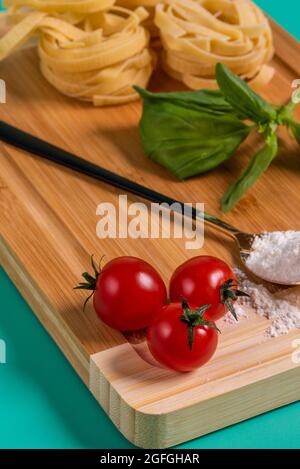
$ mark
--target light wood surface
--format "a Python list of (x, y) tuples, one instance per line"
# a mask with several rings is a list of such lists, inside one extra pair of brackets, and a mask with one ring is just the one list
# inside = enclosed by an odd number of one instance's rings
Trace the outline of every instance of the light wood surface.
[[(105, 255), (107, 260), (120, 255), (135, 255), (153, 263), (167, 282), (175, 266), (197, 253), (184, 249), (184, 240), (150, 239), (134, 240), (130, 239), (102, 240), (96, 237), (96, 206), (101, 202), (117, 203), (118, 190), (76, 174), (0, 143), (0, 261), (35, 313), (99, 402), (123, 434), (136, 445), (147, 447), (166, 447), (206, 433), (299, 399), (300, 391), (299, 365), (292, 363), (293, 340), (300, 337), (300, 331), (293, 331), (287, 336), (267, 340), (263, 334), (269, 322), (250, 312), (248, 318), (233, 326), (224, 325), (219, 349), (212, 361), (195, 373), (181, 375), (150, 365), (141, 358), (123, 335), (99, 322), (90, 304), (82, 313), (83, 294), (72, 289), (88, 266), (90, 254)], [(8, 122), (116, 172), (186, 202), (204, 202), (206, 210), (220, 216), (219, 201), (228, 184), (236, 178), (260, 143), (259, 137), (250, 138), (234, 158), (214, 171), (182, 183), (175, 180), (171, 174), (145, 157), (139, 141), (137, 125), (141, 112), (140, 102), (114, 108), (98, 109), (62, 96), (45, 81), (38, 71), (38, 60), (34, 49), (25, 49), (0, 64), (0, 77), (7, 82), (7, 104), (0, 106), (0, 118)], [(300, 229), (300, 193), (299, 189), (300, 161), (299, 148), (283, 133), (280, 155), (269, 170), (236, 208), (223, 218), (246, 231)], [(276, 76), (263, 94), (275, 102), (285, 103), (292, 93), (291, 81), (300, 77), (300, 49), (298, 44), (277, 26), (273, 25), (277, 51), (274, 61)], [(206, 228), (204, 248), (200, 252), (218, 256), (232, 263), (239, 262), (232, 240)], [(179, 89), (178, 84), (158, 73), (151, 84), (153, 89)], [(136, 200), (129, 194), (129, 201)]]

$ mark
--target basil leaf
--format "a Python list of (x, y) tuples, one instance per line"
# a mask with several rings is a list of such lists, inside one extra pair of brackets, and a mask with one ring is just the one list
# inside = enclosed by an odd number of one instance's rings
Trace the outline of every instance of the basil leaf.
[(280, 106), (277, 111), (277, 123), (285, 125), (287, 122), (287, 126), (290, 120), (292, 120), (293, 115), (296, 105), (297, 104), (292, 101), (291, 100), (288, 104)]
[(300, 145), (300, 123), (297, 122), (291, 118), (287, 117), (289, 118), (285, 118), (282, 120), (282, 124), (288, 127), (288, 129), (290, 129), (296, 140), (299, 145)]
[(295, 138), (299, 145), (300, 145), (300, 124), (295, 121), (291, 121), (290, 126), (291, 129)]
[(276, 120), (277, 114), (276, 110), (274, 110), (271, 104), (266, 101), (252, 90), (247, 84), (246, 82), (232, 72), (222, 64), (218, 63), (216, 67), (216, 76), (218, 84), (225, 98), (236, 110), (244, 119), (249, 119), (258, 124), (264, 124), (272, 120)]
[(300, 123), (296, 122), (293, 118), (294, 111), (297, 106), (297, 103), (290, 101), (288, 104), (280, 107), (277, 112), (277, 119), (278, 123), (283, 125), (285, 126), (291, 131), (295, 138), (298, 144), (300, 145)]
[(149, 99), (153, 103), (161, 100), (179, 104), (184, 107), (196, 109), (209, 109), (216, 112), (225, 113), (234, 113), (234, 109), (232, 107), (225, 99), (220, 90), (205, 90), (182, 92), (154, 93), (149, 92), (149, 91), (137, 86), (134, 86), (135, 89), (145, 101)]
[(165, 99), (152, 94), (146, 94), (144, 101), (143, 114), (140, 123), (140, 136), (146, 154), (152, 159), (173, 172), (177, 178), (182, 179), (213, 169), (221, 163), (231, 157), (239, 146), (249, 133), (252, 127), (245, 124), (234, 115), (217, 111), (200, 106), (196, 109), (188, 105), (186, 101)]
[(272, 130), (266, 137), (265, 145), (253, 156), (248, 167), (236, 182), (232, 185), (229, 188), (224, 195), (221, 202), (221, 207), (224, 212), (230, 211), (234, 206), (263, 173), (268, 167), (277, 154), (278, 148), (278, 139), (276, 131)]

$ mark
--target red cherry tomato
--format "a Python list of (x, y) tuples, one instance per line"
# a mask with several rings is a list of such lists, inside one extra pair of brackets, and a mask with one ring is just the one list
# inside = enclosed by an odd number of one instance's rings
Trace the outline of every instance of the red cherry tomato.
[(232, 270), (225, 262), (217, 258), (210, 256), (198, 256), (187, 261), (178, 267), (174, 272), (170, 281), (170, 298), (172, 302), (179, 302), (184, 298), (189, 302), (196, 305), (203, 304), (210, 304), (211, 306), (206, 315), (210, 320), (215, 321), (221, 318), (229, 309), (236, 318), (233, 306), (233, 302), (237, 299), (237, 296), (247, 296), (237, 290), (237, 279)]
[[(87, 284), (81, 284), (76, 288), (84, 288), (93, 290), (93, 301), (95, 310), (100, 319), (113, 328), (122, 331), (134, 331), (145, 328), (151, 321), (154, 316), (161, 307), (166, 304), (167, 298), (167, 293), (165, 285), (162, 279), (156, 270), (148, 263), (140, 259), (133, 257), (124, 256), (115, 259), (109, 262), (99, 272), (93, 261), (95, 277), (89, 276), (89, 274), (83, 274)], [(89, 284), (90, 288), (84, 287)]]
[(214, 355), (218, 342), (218, 334), (215, 324), (207, 322), (205, 312), (208, 305), (198, 309), (191, 305), (183, 305), (180, 303), (173, 303), (164, 306), (154, 319), (148, 328), (147, 335), (148, 345), (151, 352), (155, 359), (162, 364), (170, 368), (180, 372), (189, 372), (205, 364)]

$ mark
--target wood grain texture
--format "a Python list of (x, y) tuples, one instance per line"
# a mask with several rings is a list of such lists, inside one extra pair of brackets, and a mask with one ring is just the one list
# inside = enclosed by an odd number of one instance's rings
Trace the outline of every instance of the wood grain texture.
[[(118, 428), (132, 442), (143, 447), (166, 447), (206, 433), (299, 399), (300, 391), (299, 365), (292, 364), (293, 340), (300, 337), (299, 330), (277, 339), (267, 340), (263, 334), (269, 322), (249, 312), (249, 318), (234, 326), (222, 325), (221, 345), (213, 360), (195, 373), (182, 375), (150, 365), (140, 357), (122, 334), (112, 330), (99, 321), (90, 305), (82, 312), (83, 294), (72, 291), (82, 272), (88, 268), (90, 253), (105, 254), (107, 260), (123, 254), (140, 256), (155, 265), (167, 282), (175, 266), (196, 254), (184, 248), (184, 240), (150, 239), (98, 239), (96, 235), (96, 207), (101, 202), (117, 203), (119, 194), (117, 190), (0, 143), (0, 261), (35, 313)], [(127, 177), (186, 202), (204, 202), (206, 210), (221, 217), (218, 201), (226, 188), (238, 175), (260, 143), (258, 135), (250, 138), (234, 158), (212, 172), (180, 183), (165, 170), (144, 156), (139, 139), (137, 125), (141, 112), (140, 102), (116, 108), (98, 109), (62, 96), (49, 85), (38, 72), (38, 60), (34, 49), (25, 49), (0, 64), (0, 75), (7, 83), (7, 105), (0, 105), (0, 118), (10, 123)], [(300, 229), (300, 194), (299, 190), (300, 158), (298, 147), (283, 132), (280, 156), (239, 205), (223, 219), (247, 231)], [(300, 48), (297, 42), (274, 23), (277, 56), (273, 60), (277, 75), (262, 93), (272, 101), (283, 103), (291, 96), (293, 79), (300, 78)], [(218, 256), (232, 263), (238, 262), (235, 246), (231, 240), (208, 228), (205, 232), (205, 244), (201, 252)], [(179, 85), (162, 74), (156, 74), (151, 85), (153, 89), (165, 90), (180, 89)], [(136, 200), (129, 194), (129, 201)]]

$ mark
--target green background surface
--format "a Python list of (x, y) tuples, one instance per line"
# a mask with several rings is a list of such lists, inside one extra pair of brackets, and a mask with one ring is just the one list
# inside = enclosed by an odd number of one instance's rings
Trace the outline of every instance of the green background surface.
[[(0, 267), (0, 339), (5, 340), (7, 349), (7, 364), (0, 364), (0, 448), (128, 448), (132, 447), (113, 425), (88, 391), (37, 319), (12, 283)], [(300, 403), (296, 403), (192, 441), (179, 447), (183, 448), (300, 448)], [(283, 2), (272, 0), (257, 1), (265, 10), (294, 35), (300, 37), (299, 24), (300, 4), (299, 0), (287, 0)]]

